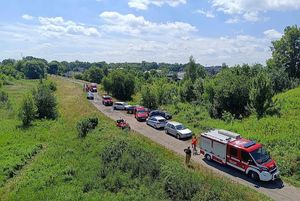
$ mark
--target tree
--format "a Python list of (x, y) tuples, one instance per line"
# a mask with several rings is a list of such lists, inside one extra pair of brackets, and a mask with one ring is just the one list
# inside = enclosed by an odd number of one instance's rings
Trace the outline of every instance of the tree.
[(24, 62), (22, 62), (21, 66), (21, 70), (28, 79), (37, 79), (44, 78), (45, 76), (46, 64), (44, 62), (37, 60), (29, 60)]
[(192, 80), (188, 79), (187, 81), (186, 79), (180, 88), (180, 94), (181, 100), (188, 102), (194, 101), (196, 100), (196, 96), (194, 92), (194, 86)]
[(193, 91), (197, 100), (198, 101), (202, 101), (203, 97), (204, 89), (204, 80), (201, 78), (200, 78), (196, 79), (196, 80), (193, 87), (194, 87), (194, 91)]
[(185, 70), (186, 71), (185, 78), (187, 79), (191, 79), (193, 82), (197, 77), (197, 66), (193, 57), (194, 56), (190, 56), (189, 61), (190, 62), (186, 65)]
[(46, 84), (42, 84), (38, 86), (37, 90), (33, 92), (35, 104), (37, 108), (37, 113), (39, 118), (55, 119), (57, 116), (57, 103), (56, 99), (51, 90)]
[(289, 77), (298, 78), (300, 78), (300, 27), (299, 29), (296, 25), (294, 26), (289, 26), (285, 28), (284, 33), (284, 34), (281, 39), (272, 42), (272, 48), (271, 46), (272, 54), (272, 58), (277, 66), (278, 68), (282, 68), (288, 73)]
[(32, 95), (26, 94), (28, 95), (25, 95), (22, 101), (21, 106), (19, 110), (19, 117), (22, 122), (22, 125), (25, 126), (25, 127), (30, 125), (31, 123), (35, 118), (37, 109), (34, 103), (34, 101)]
[(208, 102), (210, 106), (209, 109), (210, 115), (214, 117), (221, 118), (224, 111), (230, 112), (235, 118), (239, 118), (248, 115), (249, 113), (247, 106), (249, 102), (249, 82), (251, 77), (248, 76), (247, 73), (242, 73), (243, 71), (241, 67), (232, 68), (224, 69), (214, 78), (210, 80), (204, 85), (205, 97)]
[(135, 87), (135, 79), (132, 75), (128, 73), (123, 70), (116, 70), (112, 72), (104, 79), (103, 83), (105, 91), (113, 93), (111, 94), (118, 99), (123, 100), (130, 100), (133, 93), (134, 93)]
[(56, 61), (53, 61), (49, 63), (48, 66), (48, 73), (51, 74), (57, 75), (61, 71), (61, 67), (62, 68), (60, 63)]
[(84, 77), (86, 81), (87, 79), (87, 81), (100, 84), (102, 80), (102, 79), (104, 76), (103, 70), (101, 68), (94, 66), (93, 66), (84, 72)]
[(272, 99), (273, 93), (272, 87), (271, 80), (267, 73), (265, 71), (261, 71), (253, 80), (251, 84), (250, 95), (250, 101), (256, 112), (257, 116), (258, 119), (265, 115), (267, 110), (274, 104), (271, 103), (273, 103)]
[(149, 86), (146, 86), (142, 88), (141, 93), (141, 104), (146, 107), (152, 109), (156, 109), (158, 107), (158, 103), (156, 93), (155, 95), (155, 90)]

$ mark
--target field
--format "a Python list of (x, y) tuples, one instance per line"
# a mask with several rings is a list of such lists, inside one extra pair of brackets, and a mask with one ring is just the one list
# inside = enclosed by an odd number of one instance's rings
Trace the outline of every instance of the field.
[[(85, 98), (81, 88), (66, 81), (52, 78), (59, 85), (56, 94), (59, 105), (59, 118), (53, 121), (43, 120), (35, 121), (32, 127), (25, 129), (19, 128), (21, 123), (17, 118), (17, 112), (22, 96), (38, 84), (38, 81), (17, 81), (13, 84), (4, 88), (9, 94), (12, 109), (1, 109), (0, 118), (0, 200), (142, 200), (269, 200), (266, 197), (252, 190), (221, 178), (200, 167), (194, 166), (194, 169), (189, 169), (184, 166), (183, 159), (142, 137), (134, 133), (123, 132), (114, 126), (114, 122), (95, 110), (95, 109)], [(99, 118), (99, 126), (93, 131), (84, 139), (78, 139), (76, 129), (76, 122), (83, 117), (95, 115)]]
[(252, 139), (264, 144), (269, 150), (271, 155), (278, 163), (281, 173), (285, 180), (296, 186), (300, 186), (300, 88), (296, 88), (277, 95), (273, 99), (277, 99), (281, 106), (281, 117), (272, 117), (268, 116), (259, 120), (253, 115), (242, 120), (234, 120), (230, 119), (227, 121), (213, 119), (209, 117), (209, 115), (204, 107), (192, 105), (185, 103), (179, 103), (176, 105), (165, 106), (165, 109), (174, 115), (174, 119), (186, 124), (190, 128), (197, 134), (204, 130), (212, 128), (220, 128), (236, 132), (247, 138)]

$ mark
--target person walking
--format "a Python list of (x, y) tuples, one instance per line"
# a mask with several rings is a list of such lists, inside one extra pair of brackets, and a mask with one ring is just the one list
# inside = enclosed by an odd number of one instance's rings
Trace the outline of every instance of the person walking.
[(191, 144), (192, 146), (193, 151), (193, 155), (196, 155), (197, 153), (197, 147), (198, 141), (196, 136), (193, 136)]
[(191, 157), (191, 152), (190, 145), (188, 148), (184, 149), (184, 151), (186, 154), (186, 160), (185, 161), (186, 165), (189, 165)]

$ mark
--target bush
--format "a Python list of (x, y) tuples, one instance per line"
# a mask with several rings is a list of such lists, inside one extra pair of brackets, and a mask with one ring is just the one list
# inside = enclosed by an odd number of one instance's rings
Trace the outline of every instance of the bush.
[(89, 117), (91, 118), (86, 118), (81, 120), (78, 122), (76, 128), (77, 126), (78, 136), (79, 138), (83, 138), (86, 137), (87, 134), (90, 130), (95, 129), (95, 128), (98, 124), (98, 118), (96, 117)]
[(55, 82), (51, 81), (47, 81), (46, 84), (51, 91), (53, 92), (57, 90), (57, 84)]
[(8, 94), (6, 92), (2, 91), (0, 91), (0, 104), (5, 104), (9, 101), (8, 96)]
[(37, 113), (39, 118), (54, 119), (56, 119), (58, 114), (57, 111), (57, 102), (55, 97), (49, 87), (45, 84), (41, 84), (38, 88), (37, 90), (33, 91), (34, 98), (35, 104), (37, 108)]
[(36, 115), (36, 107), (34, 103), (33, 97), (30, 95), (26, 95), (23, 99), (21, 106), (19, 110), (19, 118), (21, 119), (23, 127), (24, 126), (29, 126), (34, 119)]

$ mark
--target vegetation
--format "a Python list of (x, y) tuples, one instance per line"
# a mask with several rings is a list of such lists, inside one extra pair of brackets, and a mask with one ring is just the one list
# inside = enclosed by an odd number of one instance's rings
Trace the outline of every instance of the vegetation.
[(36, 118), (36, 114), (37, 110), (32, 96), (31, 94), (26, 94), (23, 99), (21, 105), (20, 109), (19, 110), (19, 118), (21, 119), (22, 123), (23, 126), (26, 127), (30, 125), (32, 121)]
[[(58, 87), (55, 93), (58, 99), (58, 108), (61, 115), (57, 120), (37, 120), (33, 126), (24, 130), (16, 126), (20, 124), (14, 109), (12, 114), (8, 111), (0, 111), (0, 129), (4, 132), (0, 136), (0, 149), (1, 153), (0, 164), (0, 190), (1, 200), (96, 200), (100, 198), (104, 200), (204, 200), (218, 199), (223, 200), (241, 199), (246, 200), (269, 200), (264, 196), (259, 194), (253, 190), (217, 177), (201, 167), (194, 167), (198, 170), (187, 169), (184, 165), (181, 158), (148, 140), (133, 133), (125, 136), (123, 131), (114, 126), (114, 122), (100, 113), (95, 114), (101, 123), (83, 140), (76, 138), (77, 133), (75, 126), (82, 116), (87, 117), (94, 113), (94, 107), (86, 100), (81, 88), (67, 81), (55, 79)], [(4, 86), (12, 102), (12, 108), (17, 108), (21, 105), (21, 97), (39, 84), (38, 81), (22, 81), (16, 81), (14, 85)]]
[(80, 138), (85, 138), (88, 132), (94, 129), (95, 129), (98, 124), (98, 118), (96, 117), (89, 117), (91, 118), (86, 118), (82, 119), (78, 122), (76, 128), (77, 126), (78, 136)]

